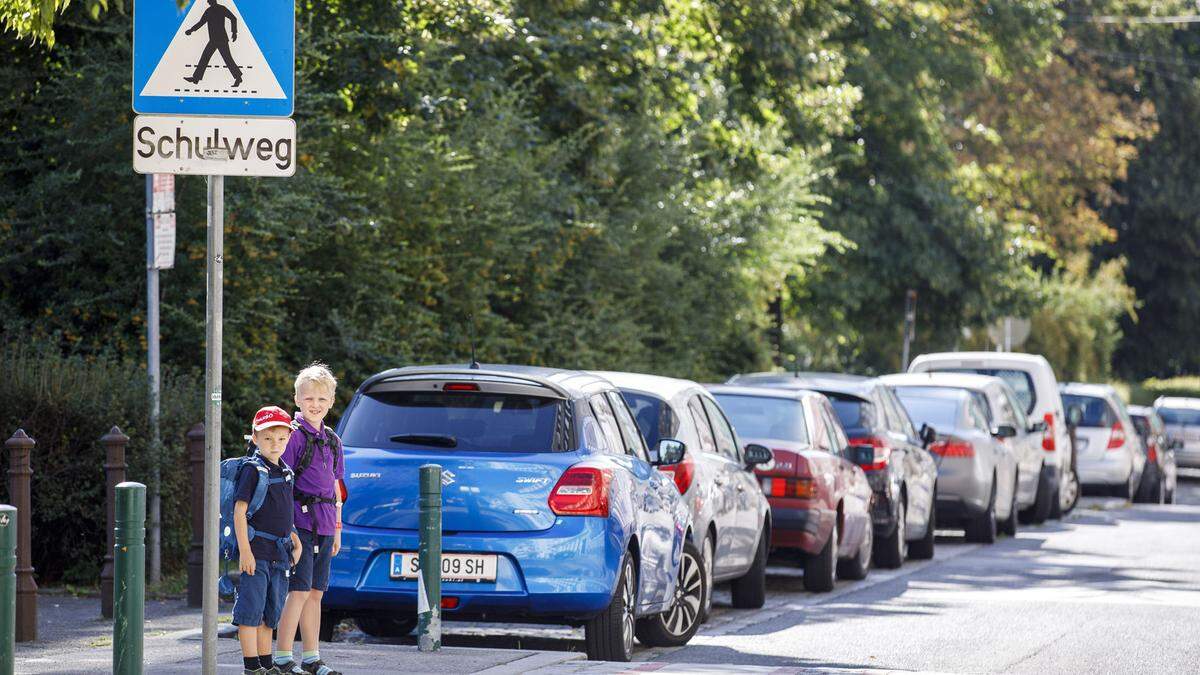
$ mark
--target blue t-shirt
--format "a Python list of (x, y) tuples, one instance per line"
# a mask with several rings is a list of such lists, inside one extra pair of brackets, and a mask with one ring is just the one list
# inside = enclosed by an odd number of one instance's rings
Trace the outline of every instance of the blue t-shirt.
[[(248, 523), (254, 530), (285, 538), (293, 529), (293, 489), (292, 480), (271, 485), (268, 489), (261, 507), (249, 518)], [(235, 502), (240, 501), (250, 502), (258, 483), (259, 473), (256, 467), (248, 463), (243, 465), (238, 475), (235, 488)], [(281, 552), (275, 543), (267, 539), (256, 537), (249, 540), (254, 558), (269, 561), (282, 561), (287, 559)], [(268, 478), (279, 478), (285, 476), (285, 463), (274, 464), (260, 455), (258, 456), (268, 468)]]

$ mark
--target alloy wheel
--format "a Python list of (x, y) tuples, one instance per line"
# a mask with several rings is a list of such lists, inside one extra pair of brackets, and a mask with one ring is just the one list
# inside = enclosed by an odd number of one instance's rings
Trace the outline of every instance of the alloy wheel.
[(686, 552), (681, 561), (679, 576), (674, 602), (664, 619), (664, 626), (669, 633), (679, 636), (687, 633), (698, 619), (704, 595), (704, 577), (700, 567), (702, 563)]
[(636, 594), (634, 574), (631, 563), (627, 562), (624, 574), (624, 585), (622, 591), (623, 603), (622, 626), (622, 637), (625, 654), (631, 654), (633, 649), (635, 626), (635, 614)]

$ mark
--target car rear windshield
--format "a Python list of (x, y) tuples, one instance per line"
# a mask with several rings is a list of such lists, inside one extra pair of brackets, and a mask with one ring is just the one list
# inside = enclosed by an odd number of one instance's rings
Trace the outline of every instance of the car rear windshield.
[(1139, 415), (1131, 414), (1131, 418), (1139, 434), (1143, 439), (1147, 439), (1151, 435), (1151, 431), (1149, 418)]
[(961, 390), (938, 387), (896, 387), (895, 392), (915, 426), (927, 425), (940, 430), (952, 429), (961, 426), (959, 417), (966, 394)]
[(1172, 425), (1193, 425), (1200, 426), (1200, 410), (1191, 409), (1156, 408), (1156, 410), (1162, 418), (1165, 424)]
[(555, 450), (555, 432), (559, 401), (555, 399), (521, 395), (487, 393), (387, 391), (364, 394), (352, 409), (344, 425), (342, 439), (347, 446), (393, 449), (415, 449), (474, 452), (549, 452)]
[(1036, 394), (1032, 377), (1027, 371), (1013, 369), (962, 368), (938, 368), (935, 372), (969, 373), (999, 377), (1007, 382), (1012, 387), (1016, 394), (1018, 402), (1025, 407), (1026, 415), (1032, 415), (1036, 401)]
[(678, 431), (678, 421), (669, 405), (657, 397), (636, 392), (622, 391), (622, 395), (630, 409), (648, 448), (657, 448), (659, 441), (663, 438), (672, 438)]
[(1114, 417), (1110, 410), (1107, 402), (1104, 398), (1074, 394), (1062, 394), (1063, 407), (1068, 410), (1073, 406), (1077, 406), (1083, 411), (1083, 416), (1079, 426), (1084, 427), (1111, 427), (1114, 421)]
[(859, 398), (833, 392), (822, 392), (828, 397), (841, 424), (844, 429), (872, 429), (875, 423), (874, 406), (870, 403)]
[(805, 423), (802, 404), (798, 400), (782, 398), (727, 394), (717, 394), (715, 397), (735, 428), (738, 436), (745, 438), (773, 439), (801, 443), (807, 443), (809, 439)]

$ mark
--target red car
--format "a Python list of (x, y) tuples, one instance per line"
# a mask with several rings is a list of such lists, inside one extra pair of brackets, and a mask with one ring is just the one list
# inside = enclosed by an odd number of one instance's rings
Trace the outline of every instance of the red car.
[(856, 460), (856, 453), (875, 452), (868, 446), (850, 446), (827, 397), (812, 391), (721, 385), (709, 386), (744, 443), (757, 443), (772, 449), (775, 459), (755, 470), (772, 510), (771, 548), (798, 551), (804, 564), (804, 587), (813, 593), (833, 590), (835, 578), (862, 579), (867, 575), (872, 555), (873, 533), (871, 514), (872, 488)]

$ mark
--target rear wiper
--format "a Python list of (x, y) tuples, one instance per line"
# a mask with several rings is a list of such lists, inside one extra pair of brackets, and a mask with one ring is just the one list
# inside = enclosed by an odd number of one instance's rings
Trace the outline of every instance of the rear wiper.
[(389, 440), (393, 442), (449, 448), (454, 448), (458, 445), (455, 437), (446, 435), (426, 434), (402, 434), (391, 436)]

